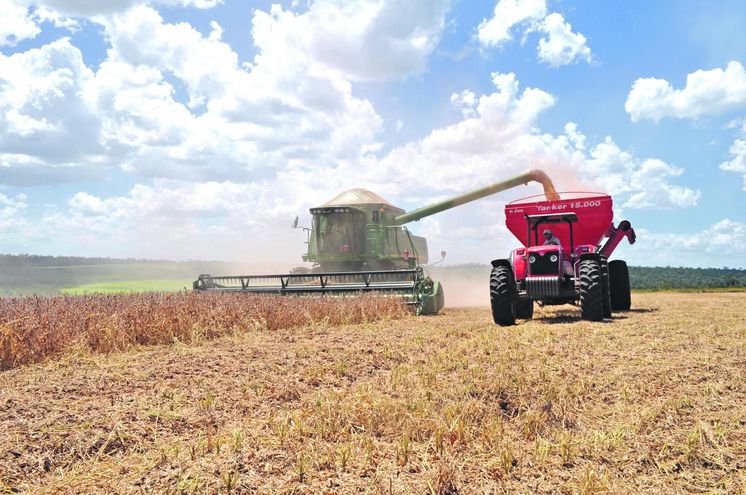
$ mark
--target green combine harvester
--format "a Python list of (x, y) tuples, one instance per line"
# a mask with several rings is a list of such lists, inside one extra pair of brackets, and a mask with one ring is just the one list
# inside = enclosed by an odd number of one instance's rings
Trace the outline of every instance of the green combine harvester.
[(542, 170), (531, 170), (516, 177), (408, 212), (395, 206), (377, 194), (361, 188), (346, 191), (320, 206), (309, 209), (313, 220), (310, 228), (298, 227), (298, 217), (293, 224), (293, 228), (302, 228), (308, 232), (307, 251), (302, 261), (313, 263), (312, 268), (300, 267), (287, 274), (273, 275), (220, 276), (200, 275), (192, 286), (199, 291), (227, 291), (292, 295), (325, 294), (351, 294), (363, 292), (378, 292), (404, 297), (409, 305), (414, 306), (417, 314), (429, 315), (438, 313), (444, 304), (443, 288), (440, 283), (431, 279), (424, 271), (429, 259), (426, 238), (411, 234), (404, 224), (534, 181), (541, 183), (548, 199), (554, 199), (556, 195), (552, 182)]

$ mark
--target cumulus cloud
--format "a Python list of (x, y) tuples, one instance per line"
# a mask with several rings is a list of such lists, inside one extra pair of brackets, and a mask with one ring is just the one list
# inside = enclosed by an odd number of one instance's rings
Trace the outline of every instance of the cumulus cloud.
[(744, 124), (739, 133), (739, 137), (733, 142), (729, 149), (729, 154), (731, 155), (731, 159), (720, 164), (720, 168), (725, 171), (734, 172), (743, 174), (744, 184), (743, 188), (746, 192), (746, 124)]
[(665, 117), (682, 118), (696, 118), (709, 115), (717, 115), (746, 109), (746, 72), (740, 62), (732, 61), (724, 69), (698, 70), (687, 75), (686, 83), (683, 89), (674, 89), (671, 83), (663, 79), (651, 78), (639, 78), (633, 84), (625, 104), (625, 109), (630, 115), (633, 122), (647, 119), (657, 122)]
[(24, 194), (20, 194), (13, 197), (0, 193), (0, 233), (4, 235), (12, 234), (15, 229), (22, 226), (29, 224), (23, 215), (27, 207), (27, 198)]
[(450, 0), (393, 0), (385, 2), (374, 2), (367, 0), (340, 2), (329, 0), (319, 0), (311, 4), (308, 11), (302, 14), (296, 14), (277, 5), (273, 6), (269, 13), (257, 12), (254, 21), (254, 41), (262, 46), (266, 56), (274, 58), (276, 54), (281, 53), (293, 60), (301, 54), (312, 59), (316, 67), (339, 72), (347, 80), (378, 80), (403, 77), (420, 72), (425, 69), (427, 59), (439, 42), (445, 23), (445, 16), (450, 8)]
[(545, 18), (541, 25), (541, 30), (548, 36), (540, 38), (538, 46), (538, 55), (540, 60), (554, 67), (571, 64), (579, 60), (591, 61), (591, 51), (587, 44), (587, 40), (582, 34), (572, 32), (572, 26), (566, 22), (563, 16), (557, 13), (552, 13)]
[(546, 0), (499, 0), (496, 5), (491, 20), (484, 19), (477, 28), (477, 38), (483, 48), (491, 48), (500, 47), (513, 39), (515, 28), (522, 28), (524, 39), (530, 33), (534, 31), (545, 34), (538, 42), (537, 53), (539, 60), (555, 68), (582, 60), (590, 62), (592, 57), (586, 38), (580, 33), (573, 32), (572, 27), (560, 13), (551, 13), (547, 15)]
[(492, 18), (483, 20), (477, 28), (477, 37), (483, 47), (498, 47), (513, 39), (512, 31), (515, 26), (523, 24), (531, 25), (536, 23), (546, 16), (546, 0), (499, 0), (495, 6)]
[(44, 182), (46, 177), (52, 180), (90, 176), (92, 165), (106, 162), (110, 147), (101, 138), (98, 118), (89, 108), (83, 98), (84, 89), (93, 77), (93, 72), (85, 66), (79, 49), (73, 46), (68, 39), (63, 38), (39, 48), (7, 56), (0, 54), (0, 164), (4, 171), (0, 182), (12, 185), (31, 185)]
[(0, 0), (0, 46), (11, 46), (24, 39), (33, 38), (41, 32), (32, 13), (28, 7), (14, 0)]
[[(253, 20), (253, 33), (258, 54), (250, 66), (239, 65), (236, 53), (220, 39), (218, 25), (206, 37), (187, 23), (169, 24), (151, 7), (137, 6), (122, 13), (98, 18), (112, 47), (95, 73), (83, 64), (80, 51), (66, 39), (8, 57), (0, 56), (5, 83), (0, 88), (0, 123), (5, 131), (2, 161), (10, 173), (1, 180), (7, 184), (31, 184), (45, 176), (40, 169), (66, 165), (46, 175), (52, 183), (74, 174), (75, 170), (87, 174), (103, 167), (117, 165), (132, 174), (150, 177), (247, 180), (272, 175), (277, 168), (352, 160), (379, 147), (374, 139), (384, 124), (369, 101), (352, 95), (351, 78), (362, 77), (356, 67), (339, 62), (332, 70), (310, 42), (293, 30), (297, 23), (312, 32), (326, 21), (319, 8), (332, 17), (345, 12), (329, 13), (334, 5), (318, 1), (302, 16), (274, 7), (271, 13), (256, 11)], [(382, 34), (382, 16), (404, 30), (391, 29), (391, 36), (400, 34), (401, 50), (382, 74), (401, 76), (421, 68), (438, 35), (446, 6), (441, 6), (434, 25), (426, 22), (434, 13), (432, 2), (422, 2), (423, 22), (410, 15), (403, 24), (386, 11), (369, 7), (372, 34)], [(182, 84), (189, 101), (179, 101), (174, 83)], [(349, 52), (350, 60), (369, 59), (368, 53)], [(422, 40), (406, 44), (415, 32)], [(338, 43), (352, 46), (351, 40), (340, 39)]]
[(223, 0), (108, 0), (104, 1), (88, 0), (15, 0), (15, 1), (47, 7), (62, 14), (85, 17), (118, 12), (122, 12), (134, 6), (148, 4), (155, 4), (190, 7), (205, 9), (211, 8), (221, 3)]
[(585, 159), (583, 169), (589, 173), (606, 191), (623, 200), (622, 207), (634, 209), (667, 209), (696, 206), (701, 196), (699, 191), (670, 183), (671, 179), (682, 175), (684, 170), (657, 159), (638, 159), (628, 152), (621, 150), (611, 138), (607, 137), (604, 141), (591, 148), (589, 156)]
[[(746, 252), (742, 249), (746, 242), (746, 223), (726, 218), (698, 232), (672, 233), (651, 232), (642, 230), (638, 233), (638, 243), (628, 252), (633, 253), (634, 259), (645, 265), (698, 266), (746, 266)], [(671, 253), (671, 246), (676, 246), (675, 252)]]
[(66, 208), (48, 212), (41, 221), (41, 225), (46, 231), (61, 232), (78, 240), (85, 247), (122, 255), (152, 257), (187, 258), (192, 257), (253, 260), (298, 261), (302, 252), (302, 236), (289, 228), (291, 218), (300, 212), (295, 206), (300, 199), (283, 193), (283, 188), (277, 183), (192, 182), (165, 180), (157, 180), (150, 184), (137, 184), (124, 195), (103, 197), (84, 192), (77, 193), (68, 200)]

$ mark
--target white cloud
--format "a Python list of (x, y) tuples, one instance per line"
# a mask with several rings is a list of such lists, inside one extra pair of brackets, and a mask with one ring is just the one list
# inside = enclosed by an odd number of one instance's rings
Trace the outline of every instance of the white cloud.
[(720, 168), (726, 171), (739, 173), (743, 174), (744, 184), (743, 188), (746, 192), (746, 124), (744, 124), (740, 131), (739, 136), (732, 144), (729, 149), (731, 159), (720, 164)]
[(246, 260), (247, 255), (255, 259), (281, 261), (300, 260), (303, 240), (289, 228), (292, 217), (301, 212), (295, 207), (299, 199), (284, 193), (281, 185), (276, 183), (252, 183), (214, 182), (192, 183), (181, 181), (156, 180), (152, 185), (137, 184), (125, 195), (104, 198), (80, 191), (69, 199), (67, 208), (50, 212), (42, 219), (41, 226), (45, 231), (65, 233), (65, 237), (77, 239), (81, 246), (120, 255), (183, 259), (192, 257)]
[(661, 232), (651, 232), (644, 229), (637, 229), (638, 242), (633, 246), (624, 248), (624, 253), (629, 262), (641, 265), (719, 267), (723, 266), (736, 267), (746, 267), (746, 252), (743, 248), (746, 243), (746, 223), (741, 222), (726, 218), (698, 232), (669, 233)]
[(134, 6), (148, 4), (156, 4), (177, 6), (192, 7), (203, 9), (209, 9), (223, 2), (220, 0), (108, 0), (104, 1), (88, 0), (15, 0), (30, 4), (45, 6), (53, 10), (66, 15), (88, 17), (103, 14), (107, 14), (125, 11)]
[(708, 115), (717, 115), (746, 109), (746, 72), (740, 62), (731, 61), (725, 69), (699, 70), (687, 75), (686, 86), (682, 89), (674, 89), (670, 82), (662, 79), (650, 78), (641, 78), (634, 82), (625, 104), (625, 110), (630, 114), (632, 121), (647, 119), (657, 122), (664, 117), (685, 118), (696, 118)]
[(319, 0), (311, 4), (308, 11), (298, 15), (275, 4), (269, 13), (257, 11), (253, 21), (253, 34), (255, 43), (262, 48), (263, 58), (271, 58), (280, 63), (280, 55), (287, 60), (281, 63), (285, 66), (300, 59), (312, 61), (312, 70), (336, 71), (346, 80), (377, 80), (403, 77), (421, 72), (425, 69), (427, 59), (439, 42), (445, 23), (445, 16), (450, 8), (450, 0), (395, 0), (387, 1), (353, 0), (345, 2)]
[(11, 46), (24, 39), (33, 38), (41, 32), (34, 18), (33, 14), (26, 5), (20, 3), (14, 0), (0, 0), (0, 46)]
[(683, 174), (683, 169), (672, 166), (658, 159), (648, 159), (640, 160), (629, 153), (620, 149), (611, 138), (607, 137), (604, 142), (597, 145), (590, 150), (590, 156), (586, 159), (583, 167), (607, 192), (623, 200), (622, 207), (634, 209), (669, 209), (696, 206), (701, 196), (699, 191), (669, 183), (670, 180)]
[[(380, 147), (374, 139), (384, 124), (369, 101), (353, 97), (350, 79), (355, 71), (340, 65), (333, 70), (317, 59), (301, 36), (295, 46), (286, 43), (300, 17), (275, 8), (272, 15), (257, 11), (254, 16), (254, 34), (258, 55), (248, 68), (239, 65), (236, 53), (218, 37), (216, 25), (206, 37), (186, 23), (168, 24), (150, 7), (138, 6), (120, 14), (99, 18), (112, 45), (96, 73), (84, 66), (80, 51), (66, 39), (8, 57), (1, 55), (0, 120), (3, 154), (0, 159), (8, 171), (0, 181), (15, 185), (66, 180), (77, 172), (88, 175), (114, 164), (135, 175), (200, 180), (233, 179), (245, 180), (272, 175), (277, 168), (353, 160)], [(401, 75), (421, 67), (428, 49), (422, 48), (409, 67), (405, 67), (406, 56), (386, 70)], [(403, 40), (422, 25), (410, 16), (404, 23)], [(173, 85), (182, 84), (189, 103), (178, 102), (182, 88)], [(326, 20), (312, 9), (316, 22), (323, 24)], [(315, 25), (303, 19), (303, 26), (314, 32)], [(374, 25), (383, 23), (378, 12)], [(433, 13), (423, 6), (426, 17)], [(388, 14), (388, 22), (399, 22)]]
[(20, 227), (24, 227), (29, 224), (23, 215), (27, 207), (27, 197), (23, 194), (19, 194), (14, 197), (10, 197), (4, 194), (0, 193), (0, 234), (5, 235), (13, 234)]
[(100, 126), (96, 115), (92, 113), (82, 97), (85, 88), (93, 76), (93, 72), (84, 65), (80, 51), (64, 38), (39, 48), (7, 56), (0, 54), (0, 166), (4, 169), (0, 182), (7, 184), (30, 185), (45, 182), (45, 176), (54, 181), (90, 175), (92, 166), (106, 162), (110, 149), (100, 136)]
[(491, 20), (484, 19), (477, 28), (477, 38), (483, 48), (491, 48), (500, 47), (513, 39), (513, 31), (516, 26), (522, 27), (524, 40), (528, 34), (535, 31), (545, 34), (538, 42), (537, 53), (539, 60), (555, 68), (582, 60), (590, 62), (592, 57), (585, 37), (580, 33), (574, 33), (570, 25), (559, 12), (547, 14), (546, 0), (499, 0), (496, 5)]
[(553, 13), (545, 17), (540, 29), (549, 36), (539, 39), (538, 50), (539, 59), (553, 67), (571, 64), (579, 60), (591, 61), (591, 51), (587, 44), (586, 39), (581, 33), (572, 33), (572, 26), (566, 22), (561, 14)]
[(498, 47), (513, 39), (512, 30), (514, 26), (524, 24), (532, 25), (537, 23), (546, 16), (546, 0), (499, 0), (495, 6), (492, 18), (483, 20), (477, 28), (477, 37), (483, 47)]

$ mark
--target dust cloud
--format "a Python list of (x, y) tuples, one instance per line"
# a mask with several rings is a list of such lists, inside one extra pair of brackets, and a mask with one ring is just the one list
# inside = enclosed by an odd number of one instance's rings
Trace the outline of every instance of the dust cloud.
[(489, 277), (491, 269), (489, 265), (475, 264), (465, 264), (430, 268), (429, 273), (432, 278), (442, 284), (445, 297), (445, 307), (455, 308), (460, 307), (480, 307), (489, 306)]

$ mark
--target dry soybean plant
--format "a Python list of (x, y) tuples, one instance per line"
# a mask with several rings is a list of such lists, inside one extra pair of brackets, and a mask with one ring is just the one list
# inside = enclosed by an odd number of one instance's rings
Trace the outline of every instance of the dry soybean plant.
[(404, 316), (408, 311), (401, 300), (370, 295), (334, 298), (320, 296), (303, 298), (245, 294), (204, 294), (189, 292), (138, 294), (0, 298), (0, 370), (37, 362), (60, 355), (73, 348), (102, 353), (126, 350), (134, 346), (194, 342), (252, 330), (274, 330), (313, 324), (336, 325), (359, 323)]

